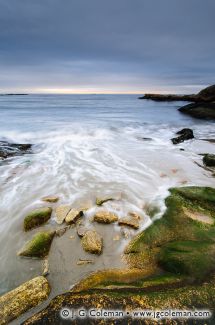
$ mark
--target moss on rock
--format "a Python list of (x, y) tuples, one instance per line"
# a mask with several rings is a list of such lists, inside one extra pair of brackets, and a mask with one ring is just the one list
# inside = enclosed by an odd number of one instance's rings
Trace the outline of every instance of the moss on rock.
[(0, 325), (7, 324), (21, 315), (25, 312), (41, 303), (48, 298), (50, 291), (50, 287), (48, 282), (46, 278), (42, 276), (39, 276), (21, 285), (15, 289), (5, 294), (0, 297)]
[(53, 231), (45, 232), (40, 232), (35, 235), (30, 241), (26, 243), (22, 249), (18, 254), (20, 256), (29, 257), (33, 257), (42, 258), (48, 255), (53, 238), (55, 234), (55, 232)]
[(43, 207), (34, 210), (27, 215), (24, 220), (24, 230), (27, 231), (28, 231), (39, 226), (44, 224), (45, 223), (50, 219), (52, 212), (52, 208), (50, 207)]

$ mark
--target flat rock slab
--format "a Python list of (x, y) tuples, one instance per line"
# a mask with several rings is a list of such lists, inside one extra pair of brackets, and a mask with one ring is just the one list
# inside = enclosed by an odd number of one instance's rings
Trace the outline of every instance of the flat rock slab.
[(101, 254), (103, 246), (103, 242), (102, 238), (96, 231), (92, 230), (88, 230), (85, 234), (82, 239), (82, 246), (85, 251), (94, 254)]
[(82, 215), (83, 217), (83, 211), (75, 210), (76, 209), (71, 209), (68, 213), (65, 218), (66, 223), (69, 224), (75, 223)]
[(21, 285), (15, 289), (7, 293), (0, 297), (0, 325), (7, 324), (21, 315), (30, 309), (36, 306), (41, 303), (48, 298), (50, 291), (50, 287), (48, 282), (46, 278), (42, 276), (39, 276)]
[(130, 216), (122, 218), (121, 218), (118, 223), (121, 226), (125, 226), (130, 227), (135, 229), (139, 229), (139, 223), (138, 219)]
[(59, 197), (57, 196), (46, 196), (41, 199), (42, 201), (52, 203), (56, 203), (59, 199)]
[(94, 215), (94, 216), (93, 220), (99, 223), (109, 224), (114, 222), (118, 221), (118, 218), (115, 214), (108, 211), (100, 211), (98, 212)]
[(62, 224), (64, 221), (67, 215), (71, 209), (71, 206), (69, 205), (61, 205), (57, 207), (55, 211), (56, 215), (56, 221), (58, 224)]

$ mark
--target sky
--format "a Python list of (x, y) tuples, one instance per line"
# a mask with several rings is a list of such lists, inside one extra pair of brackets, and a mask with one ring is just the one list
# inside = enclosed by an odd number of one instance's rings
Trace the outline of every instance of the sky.
[(208, 85), (215, 83), (215, 39), (214, 35), (215, 27), (215, 0), (210, 0), (0, 0), (0, 92), (65, 93), (143, 93), (147, 92), (194, 93)]

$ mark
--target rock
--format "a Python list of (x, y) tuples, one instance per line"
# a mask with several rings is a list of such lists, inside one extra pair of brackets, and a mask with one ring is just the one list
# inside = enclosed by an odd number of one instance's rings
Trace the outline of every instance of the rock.
[(43, 197), (41, 200), (46, 202), (55, 203), (59, 200), (59, 197), (55, 196), (45, 196), (47, 197)]
[(106, 211), (101, 211), (97, 212), (94, 216), (94, 219), (93, 220), (99, 223), (109, 224), (117, 221), (118, 219), (118, 217), (113, 213)]
[(200, 102), (211, 102), (215, 101), (215, 85), (212, 85), (202, 90), (197, 94), (186, 95), (164, 94), (146, 94), (143, 96), (138, 98), (141, 99), (150, 99), (156, 101), (181, 101)]
[(202, 101), (211, 102), (215, 101), (215, 85), (211, 85), (213, 86), (210, 86), (202, 90), (197, 94), (198, 100), (198, 101)]
[(45, 276), (47, 276), (49, 273), (49, 264), (48, 259), (45, 259), (42, 264), (43, 271), (42, 275)]
[(51, 231), (47, 232), (40, 232), (33, 236), (33, 237), (30, 241), (26, 243), (22, 249), (18, 254), (20, 256), (29, 257), (33, 257), (42, 258), (48, 255), (55, 232)]
[(79, 237), (83, 237), (88, 230), (80, 221), (76, 226), (77, 233)]
[(55, 231), (56, 235), (56, 236), (60, 237), (64, 235), (64, 234), (70, 227), (71, 226), (66, 226), (66, 227), (59, 229), (58, 229)]
[(19, 156), (28, 153), (32, 153), (31, 148), (32, 148), (32, 144), (22, 144), (10, 143), (6, 141), (0, 141), (0, 159), (4, 159), (16, 156)]
[(203, 161), (204, 165), (208, 166), (209, 167), (215, 167), (215, 154), (205, 154), (203, 158)]
[(82, 216), (83, 216), (83, 211), (79, 211), (74, 209), (71, 209), (67, 215), (65, 219), (66, 223), (69, 224), (75, 223), (78, 219), (79, 218)]
[(129, 212), (128, 215), (129, 216), (138, 220), (141, 220), (141, 216), (135, 212)]
[(176, 138), (172, 138), (171, 140), (173, 144), (178, 144), (187, 140), (193, 139), (194, 137), (193, 132), (192, 130), (188, 128), (185, 128), (181, 130), (176, 133), (176, 134), (180, 136)]
[(94, 254), (101, 254), (103, 245), (103, 241), (101, 236), (95, 231), (91, 230), (88, 230), (85, 234), (82, 239), (82, 246), (85, 251)]
[(135, 229), (139, 229), (139, 223), (138, 219), (134, 218), (130, 216), (126, 216), (128, 217), (121, 218), (118, 223), (121, 226), (125, 226), (130, 227)]
[(191, 116), (196, 118), (205, 119), (215, 119), (215, 102), (207, 103), (201, 102), (197, 102), (199, 103), (194, 103), (186, 105), (180, 108), (179, 109), (180, 112)]
[(64, 221), (68, 213), (71, 209), (71, 206), (67, 205), (60, 205), (62, 206), (58, 206), (55, 211), (56, 215), (56, 220), (57, 218), (56, 222), (59, 224), (62, 224)]
[(0, 297), (0, 324), (7, 324), (32, 308), (38, 305), (47, 299), (49, 295), (50, 291), (50, 287), (48, 282), (46, 278), (42, 276), (39, 276), (28, 281), (21, 285), (15, 289), (5, 294)]
[(92, 260), (87, 260), (79, 259), (79, 262), (78, 260), (77, 265), (84, 265), (88, 264), (92, 264), (95, 262)]
[(100, 206), (104, 203), (109, 201), (113, 201), (115, 199), (108, 197), (106, 198), (96, 198), (96, 205)]
[(197, 96), (193, 94), (191, 95), (184, 95), (166, 94), (146, 94), (143, 96), (139, 97), (139, 99), (148, 99), (156, 101), (190, 101), (194, 102), (198, 100)]
[(24, 220), (24, 230), (27, 231), (40, 226), (47, 222), (50, 218), (52, 213), (52, 208), (50, 207), (43, 207), (34, 210), (27, 215)]

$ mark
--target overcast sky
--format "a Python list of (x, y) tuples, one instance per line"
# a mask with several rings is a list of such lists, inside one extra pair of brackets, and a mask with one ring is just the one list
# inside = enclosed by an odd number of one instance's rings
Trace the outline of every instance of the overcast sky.
[(185, 93), (195, 92), (207, 85), (215, 83), (215, 0), (0, 0), (0, 91), (55, 92), (131, 92), (143, 93), (150, 91), (176, 92)]

